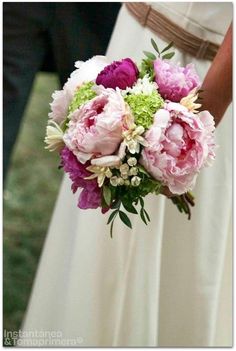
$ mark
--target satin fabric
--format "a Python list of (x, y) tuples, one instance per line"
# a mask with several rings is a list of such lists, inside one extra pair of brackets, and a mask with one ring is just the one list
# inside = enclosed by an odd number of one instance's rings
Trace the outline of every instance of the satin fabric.
[[(138, 217), (132, 216), (133, 230), (129, 229), (118, 221), (115, 223), (113, 240), (109, 236), (109, 230), (106, 225), (107, 215), (101, 215), (99, 210), (79, 210), (76, 206), (77, 197), (71, 193), (70, 182), (66, 176), (63, 181), (41, 258), (25, 320), (23, 326), (23, 330), (60, 330), (64, 340), (80, 338), (76, 346), (231, 346), (232, 342), (232, 289), (231, 272), (232, 260), (231, 256), (232, 164), (232, 111), (230, 106), (216, 132), (218, 146), (215, 164), (210, 168), (203, 170), (198, 179), (194, 192), (196, 199), (196, 205), (192, 212), (192, 218), (189, 222), (185, 216), (179, 213), (173, 204), (163, 196), (150, 195), (144, 200), (152, 222), (146, 227)], [(151, 50), (150, 39), (154, 37), (162, 49), (166, 44), (147, 29), (140, 26), (123, 5), (120, 12), (107, 53), (111, 59), (130, 57), (137, 61), (143, 57), (142, 50)], [(195, 26), (204, 31), (204, 37), (214, 39), (211, 27), (214, 23), (217, 3), (195, 3), (192, 9), (184, 3), (166, 4), (164, 10), (160, 3), (161, 9), (167, 15), (172, 11), (179, 11), (187, 23), (193, 22), (196, 15)], [(177, 51), (174, 60), (184, 65), (193, 61), (202, 80), (211, 63), (197, 59)], [(216, 42), (223, 39), (223, 34), (232, 19), (227, 15), (230, 4), (220, 4), (221, 10), (226, 13), (224, 22), (215, 35)], [(201, 26), (198, 7), (204, 8), (204, 19), (209, 29)], [(154, 3), (154, 7), (158, 8), (158, 3)]]

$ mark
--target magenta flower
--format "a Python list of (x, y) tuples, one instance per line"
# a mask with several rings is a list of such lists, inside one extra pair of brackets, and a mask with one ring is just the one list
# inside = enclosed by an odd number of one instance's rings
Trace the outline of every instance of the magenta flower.
[(83, 189), (79, 196), (78, 207), (82, 209), (94, 209), (98, 208), (101, 204), (101, 190), (98, 186), (96, 179), (91, 180), (83, 179), (86, 177), (91, 175), (91, 173), (85, 169), (91, 164), (89, 163), (83, 164), (79, 162), (72, 152), (66, 147), (64, 147), (60, 154), (61, 158), (61, 165), (65, 172), (69, 173), (69, 176), (72, 181), (72, 185), (71, 187), (74, 194), (79, 187)]
[(106, 88), (111, 88), (116, 89), (114, 88), (118, 87), (123, 90), (127, 88), (128, 87), (132, 87), (133, 85), (137, 80), (139, 72), (137, 66), (131, 59), (127, 58), (120, 61), (115, 61), (111, 64), (105, 67), (98, 75), (96, 80), (96, 84), (101, 85), (102, 85)]
[(158, 110), (155, 116), (153, 126), (145, 133), (145, 138), (149, 145), (143, 149), (140, 162), (151, 175), (156, 179), (161, 181), (169, 187), (170, 191), (176, 194), (182, 194), (192, 189), (195, 184), (197, 175), (202, 167), (210, 165), (215, 156), (215, 145), (213, 132), (215, 128), (213, 118), (208, 111), (201, 111), (198, 115), (190, 112), (183, 106), (178, 103), (171, 102), (166, 104), (165, 108)]
[(159, 92), (163, 98), (175, 102), (180, 102), (181, 99), (189, 94), (190, 91), (196, 87), (200, 87), (200, 80), (196, 72), (193, 64), (189, 64), (185, 67), (181, 67), (177, 65), (158, 58), (154, 62), (155, 80), (159, 88)]

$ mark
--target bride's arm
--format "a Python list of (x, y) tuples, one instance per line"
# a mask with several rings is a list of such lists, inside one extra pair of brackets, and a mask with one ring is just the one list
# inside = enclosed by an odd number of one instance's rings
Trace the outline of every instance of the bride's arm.
[(203, 82), (202, 89), (204, 90), (201, 95), (203, 103), (201, 110), (208, 110), (214, 116), (216, 125), (218, 125), (231, 101), (232, 101), (232, 24), (231, 24), (220, 47), (220, 48), (213, 61)]
[[(214, 116), (216, 125), (218, 125), (231, 101), (232, 101), (232, 24), (231, 24), (226, 34), (222, 44), (209, 69), (202, 85), (202, 89), (204, 90), (201, 95), (203, 99), (201, 110), (208, 110)], [(168, 197), (172, 197), (173, 195), (166, 186), (161, 192)]]

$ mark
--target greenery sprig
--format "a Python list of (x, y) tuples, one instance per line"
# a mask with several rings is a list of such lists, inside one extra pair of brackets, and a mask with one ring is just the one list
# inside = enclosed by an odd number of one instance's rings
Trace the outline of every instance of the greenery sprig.
[(142, 60), (140, 70), (140, 78), (143, 78), (147, 73), (152, 81), (155, 75), (154, 73), (153, 62), (158, 58), (156, 57), (163, 59), (170, 59), (174, 56), (175, 52), (173, 51), (168, 52), (172, 47), (174, 43), (172, 42), (170, 43), (165, 47), (161, 50), (159, 49), (157, 44), (153, 38), (151, 38), (151, 44), (155, 51), (155, 54), (151, 52), (147, 51), (143, 51), (144, 55), (145, 53), (146, 58)]

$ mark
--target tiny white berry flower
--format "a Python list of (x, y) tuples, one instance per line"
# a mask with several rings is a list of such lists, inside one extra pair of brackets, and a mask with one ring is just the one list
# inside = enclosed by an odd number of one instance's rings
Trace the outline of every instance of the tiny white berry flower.
[(124, 186), (124, 179), (122, 178), (118, 178), (118, 185), (122, 186), (123, 184)]
[(116, 187), (118, 184), (118, 177), (116, 176), (114, 176), (110, 178), (110, 181), (111, 185)]
[(121, 174), (125, 174), (128, 173), (129, 169), (129, 165), (126, 163), (125, 163), (121, 165), (119, 169), (121, 173)]
[(134, 157), (130, 157), (127, 161), (128, 165), (131, 166), (135, 166), (137, 163), (137, 159)]
[(132, 176), (136, 176), (138, 173), (138, 171), (137, 167), (131, 167), (129, 171), (129, 175)]
[(129, 176), (128, 173), (124, 173), (120, 175), (122, 176), (121, 177), (124, 179), (128, 179)]
[(131, 181), (131, 185), (134, 186), (139, 186), (141, 181), (141, 178), (137, 176), (133, 176), (135, 177), (132, 177)]

